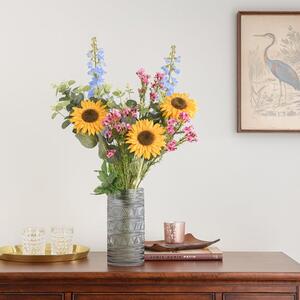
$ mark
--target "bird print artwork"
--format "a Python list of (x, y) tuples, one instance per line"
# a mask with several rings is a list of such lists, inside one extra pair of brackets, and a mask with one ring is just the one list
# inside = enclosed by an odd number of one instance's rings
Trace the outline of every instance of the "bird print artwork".
[(238, 40), (238, 87), (237, 91), (238, 101), (238, 119), (237, 126), (238, 132), (247, 131), (300, 131), (300, 11), (298, 12), (239, 12), (237, 26)]
[[(258, 34), (254, 35), (257, 37), (262, 37), (272, 41), (265, 49), (264, 52), (264, 61), (266, 65), (274, 76), (278, 79), (280, 87), (280, 93), (278, 101), (278, 106), (280, 106), (282, 102), (282, 96), (285, 103), (286, 99), (286, 85), (292, 86), (295, 90), (300, 91), (300, 81), (297, 73), (292, 66), (280, 60), (276, 59), (270, 59), (268, 54), (268, 50), (274, 45), (276, 39), (274, 33), (268, 33), (260, 35)], [(283, 93), (283, 86), (284, 88), (284, 96)]]

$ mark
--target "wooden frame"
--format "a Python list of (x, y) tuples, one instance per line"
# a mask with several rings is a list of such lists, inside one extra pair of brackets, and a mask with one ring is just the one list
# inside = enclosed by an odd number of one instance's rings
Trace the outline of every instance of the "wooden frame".
[[(242, 22), (242, 17), (253, 16), (295, 16), (299, 17), (299, 32), (300, 30), (300, 11), (239, 11), (237, 15), (237, 132), (300, 132), (300, 110), (299, 113), (299, 122), (298, 119), (298, 111), (297, 113), (297, 125), (295, 128), (295, 124), (290, 128), (275, 128), (271, 127), (269, 128), (265, 127), (259, 128), (259, 125), (256, 129), (255, 126), (251, 127), (247, 126), (243, 123), (243, 104), (245, 100), (242, 99), (243, 92), (242, 67), (243, 69), (242, 56), (242, 41), (243, 43), (242, 31), (243, 27)], [(278, 81), (280, 82), (280, 93), (282, 81)], [(300, 96), (300, 90), (299, 92), (299, 98)], [(279, 100), (281, 96), (281, 92), (279, 98)], [(298, 71), (299, 76), (300, 78), (300, 74)], [(296, 121), (293, 120), (294, 124)], [(287, 97), (287, 94), (284, 96)], [(275, 74), (269, 75), (271, 76)], [(274, 80), (276, 79), (274, 76)]]

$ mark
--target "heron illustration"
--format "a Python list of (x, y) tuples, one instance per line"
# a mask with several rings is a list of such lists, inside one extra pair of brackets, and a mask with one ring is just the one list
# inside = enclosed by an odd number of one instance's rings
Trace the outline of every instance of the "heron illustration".
[(272, 40), (272, 42), (265, 48), (264, 53), (264, 60), (267, 66), (275, 77), (279, 80), (280, 88), (279, 106), (281, 105), (282, 91), (282, 85), (284, 86), (285, 92), (285, 99), (286, 97), (286, 86), (285, 84), (292, 86), (295, 90), (300, 91), (300, 81), (298, 76), (296, 72), (291, 66), (280, 60), (274, 60), (270, 59), (268, 55), (268, 51), (274, 44), (276, 39), (274, 34), (270, 33), (266, 33), (266, 34), (259, 35), (257, 34), (253, 36), (267, 38)]

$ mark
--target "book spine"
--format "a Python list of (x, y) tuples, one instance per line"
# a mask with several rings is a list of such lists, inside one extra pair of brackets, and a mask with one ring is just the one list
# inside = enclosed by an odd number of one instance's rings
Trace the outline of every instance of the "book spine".
[(222, 254), (217, 254), (199, 255), (190, 255), (177, 254), (179, 255), (173, 254), (169, 254), (171, 255), (166, 254), (162, 255), (156, 254), (145, 254), (145, 260), (148, 261), (159, 260), (164, 261), (171, 260), (190, 261), (211, 261), (222, 260)]

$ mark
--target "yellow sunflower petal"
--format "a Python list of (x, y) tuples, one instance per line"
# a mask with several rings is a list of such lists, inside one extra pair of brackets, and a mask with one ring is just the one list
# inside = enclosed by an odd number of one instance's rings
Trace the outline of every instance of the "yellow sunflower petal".
[(103, 126), (103, 121), (107, 113), (104, 105), (99, 101), (95, 103), (95, 102), (88, 100), (82, 100), (80, 106), (82, 107), (74, 107), (70, 115), (71, 116), (70, 120), (74, 125), (76, 132), (85, 134), (86, 133), (90, 135), (94, 135), (102, 130)]
[(158, 124), (154, 124), (152, 121), (145, 119), (147, 120), (141, 120), (136, 122), (128, 133), (125, 141), (129, 144), (129, 151), (134, 154), (138, 157), (142, 157), (146, 159), (150, 159), (151, 157), (155, 157), (160, 154), (162, 149), (165, 145), (164, 129)]
[(168, 118), (172, 118), (179, 119), (180, 112), (184, 112), (188, 113), (191, 118), (193, 118), (197, 110), (196, 102), (194, 100), (190, 99), (188, 95), (184, 93), (175, 93), (173, 94), (165, 97), (160, 105), (160, 108), (162, 112), (164, 117)]

